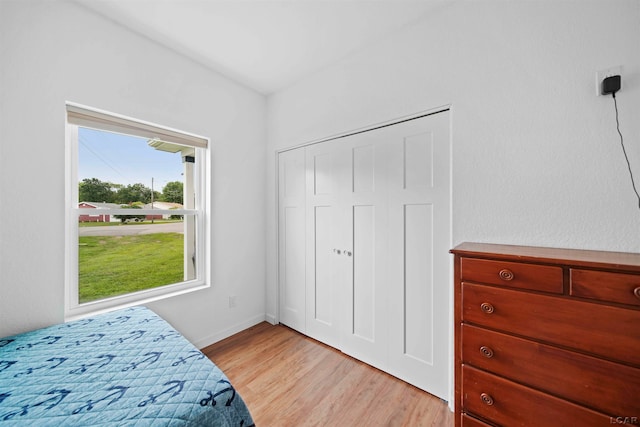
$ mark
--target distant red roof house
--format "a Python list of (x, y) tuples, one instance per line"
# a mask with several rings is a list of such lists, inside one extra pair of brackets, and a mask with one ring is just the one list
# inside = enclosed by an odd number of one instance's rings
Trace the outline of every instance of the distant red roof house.
[[(105, 213), (92, 213), (84, 215), (86, 214), (79, 215), (79, 222), (115, 222), (119, 220), (112, 218), (111, 214)], [(79, 208), (84, 209), (109, 210), (117, 209), (121, 209), (120, 205), (112, 203), (86, 202), (80, 202), (78, 205)]]

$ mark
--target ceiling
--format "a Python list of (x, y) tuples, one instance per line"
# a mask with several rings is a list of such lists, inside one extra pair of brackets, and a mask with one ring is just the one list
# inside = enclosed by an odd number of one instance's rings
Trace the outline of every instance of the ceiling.
[(289, 86), (308, 75), (333, 63), (423, 18), (438, 6), (450, 0), (270, 0), (76, 0), (77, 2), (114, 21), (170, 48), (230, 78), (265, 94), (269, 94)]

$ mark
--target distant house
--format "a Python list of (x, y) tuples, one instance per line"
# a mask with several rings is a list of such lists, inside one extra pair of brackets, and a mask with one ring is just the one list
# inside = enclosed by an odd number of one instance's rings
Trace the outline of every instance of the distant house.
[[(79, 222), (115, 222), (120, 221), (108, 213), (93, 212), (90, 214), (86, 214), (79, 215)], [(80, 202), (78, 205), (79, 208), (84, 209), (94, 209), (98, 211), (103, 210), (110, 210), (119, 209), (122, 207), (118, 204), (110, 203), (88, 202)]]
[[(176, 209), (182, 209), (184, 205), (177, 203), (159, 201), (155, 201), (157, 202), (149, 203), (144, 205), (144, 209), (161, 209), (165, 210)], [(146, 219), (149, 220), (164, 219), (168, 219), (170, 215), (155, 214), (153, 215), (146, 215)]]

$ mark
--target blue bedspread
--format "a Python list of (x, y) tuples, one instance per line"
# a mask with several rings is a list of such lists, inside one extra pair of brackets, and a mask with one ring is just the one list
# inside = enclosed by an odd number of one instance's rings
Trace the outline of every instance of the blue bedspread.
[(249, 411), (222, 371), (159, 316), (144, 307), (135, 307), (0, 339), (0, 426), (244, 426), (254, 425)]

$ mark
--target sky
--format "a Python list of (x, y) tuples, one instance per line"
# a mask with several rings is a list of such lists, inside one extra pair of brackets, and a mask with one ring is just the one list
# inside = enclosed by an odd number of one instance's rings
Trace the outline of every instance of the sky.
[(97, 178), (102, 181), (126, 185), (140, 183), (151, 189), (152, 177), (154, 178), (154, 190), (161, 192), (163, 187), (170, 181), (183, 181), (182, 173), (183, 167), (180, 153), (171, 153), (160, 151), (148, 146), (147, 139), (80, 127), (78, 128), (79, 150), (78, 177), (80, 182), (86, 178)]

